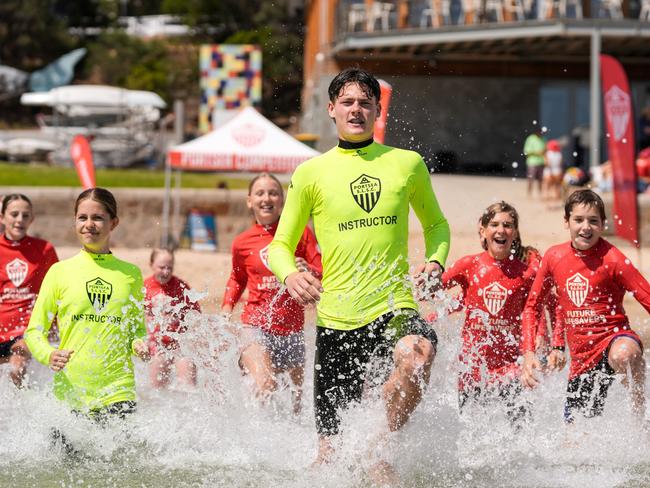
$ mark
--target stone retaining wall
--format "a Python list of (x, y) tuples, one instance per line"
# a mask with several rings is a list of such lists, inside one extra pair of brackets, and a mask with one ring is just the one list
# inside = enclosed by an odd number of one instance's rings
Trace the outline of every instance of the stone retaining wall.
[[(162, 214), (164, 189), (111, 189), (117, 200), (120, 223), (112, 236), (112, 246), (117, 247), (138, 248), (159, 246), (162, 235)], [(180, 222), (175, 222), (173, 237), (178, 243), (188, 213), (193, 207), (213, 213), (216, 217), (217, 229), (217, 243), (219, 251), (229, 252), (233, 238), (251, 224), (252, 218), (246, 205), (246, 190), (207, 189), (203, 190), (191, 189), (180, 189)], [(29, 234), (49, 240), (56, 246), (74, 246), (79, 245), (74, 230), (74, 202), (81, 190), (76, 188), (29, 187), (25, 188), (7, 187), (0, 187), (0, 194), (18, 192), (26, 194), (33, 202), (36, 217)], [(176, 196), (172, 195), (172, 208)]]
[[(113, 191), (118, 201), (120, 224), (113, 234), (113, 246), (133, 248), (150, 247), (159, 245), (162, 234), (162, 213), (164, 189), (114, 189)], [(203, 189), (180, 189), (180, 222), (175, 222), (173, 238), (178, 241), (190, 209), (197, 208), (211, 212), (216, 216), (218, 251), (229, 252), (233, 238), (251, 224), (252, 218), (246, 205), (246, 190)], [(16, 188), (0, 187), (0, 194), (11, 192), (22, 192), (31, 198), (34, 204), (36, 219), (30, 230), (30, 234), (50, 240), (55, 246), (74, 246), (78, 244), (74, 231), (73, 208), (75, 199), (80, 192), (79, 188), (61, 188), (39, 187)], [(650, 245), (650, 194), (639, 194), (640, 230), (641, 243), (645, 247)], [(613, 197), (610, 193), (602, 195), (611, 224), (613, 220), (612, 203)], [(613, 234), (613, 222), (607, 235)]]

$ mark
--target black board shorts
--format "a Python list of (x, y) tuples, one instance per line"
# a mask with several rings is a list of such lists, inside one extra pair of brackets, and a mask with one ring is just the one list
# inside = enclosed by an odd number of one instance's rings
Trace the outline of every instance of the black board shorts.
[(564, 419), (566, 423), (573, 423), (576, 413), (580, 413), (585, 417), (589, 418), (602, 415), (609, 388), (613, 382), (614, 378), (614, 371), (609, 364), (607, 355), (603, 353), (603, 356), (597, 365), (588, 371), (580, 375), (569, 380), (567, 386), (567, 395), (564, 410)]
[(620, 337), (629, 337), (636, 340), (634, 336), (628, 336), (623, 334), (614, 337), (603, 354), (600, 361), (592, 368), (579, 376), (569, 379), (567, 387), (567, 395), (564, 410), (564, 419), (566, 423), (573, 423), (575, 419), (575, 414), (579, 413), (588, 418), (594, 417), (602, 415), (609, 388), (613, 382), (615, 373), (608, 360), (609, 351), (613, 342)]
[(13, 345), (19, 340), (23, 338), (20, 336), (5, 342), (1, 342), (0, 345), (0, 358), (6, 358), (11, 356), (12, 350)]
[(314, 401), (317, 431), (322, 436), (336, 435), (339, 430), (340, 419), (339, 410), (344, 409), (352, 402), (360, 402), (366, 381), (382, 385), (392, 367), (393, 350), (397, 342), (402, 338), (409, 335), (419, 335), (429, 340), (435, 348), (437, 344), (437, 336), (430, 324), (423, 320), (414, 309), (401, 309), (383, 315), (365, 326), (351, 330), (339, 330), (322, 327), (317, 328), (314, 370)]

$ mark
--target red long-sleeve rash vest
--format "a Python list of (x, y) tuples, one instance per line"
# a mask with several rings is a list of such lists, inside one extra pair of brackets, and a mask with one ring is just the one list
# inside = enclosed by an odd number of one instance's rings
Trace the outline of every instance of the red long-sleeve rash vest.
[(28, 325), (34, 303), (44, 277), (51, 266), (59, 260), (52, 245), (44, 240), (28, 236), (18, 241), (8, 240), (4, 235), (0, 235), (0, 342), (6, 342), (22, 335)]
[[(467, 382), (481, 382), (487, 379), (494, 379), (509, 372), (513, 368), (520, 353), (521, 327), (521, 316), (539, 264), (538, 255), (533, 255), (530, 263), (526, 264), (518, 259), (495, 260), (487, 252), (461, 258), (443, 274), (443, 284), (447, 289), (457, 285), (462, 289), (462, 303), (466, 310), (466, 317), (462, 332), (462, 350), (458, 359), (469, 368), (461, 374), (461, 388)], [(483, 368), (492, 378), (481, 378)]]
[[(232, 243), (232, 269), (222, 304), (234, 306), (241, 297), (245, 289), (248, 289), (248, 297), (241, 318), (242, 323), (261, 327), (274, 334), (285, 335), (302, 330), (304, 323), (304, 309), (299, 303), (292, 299), (286, 290), (278, 296), (280, 283), (268, 266), (268, 249), (277, 228), (277, 224), (267, 227), (257, 224), (238, 235)], [(322, 273), (321, 257), (314, 234), (310, 228), (306, 228), (296, 250), (295, 256), (305, 259), (312, 271), (319, 275)]]
[(556, 287), (559, 300), (556, 329), (565, 330), (571, 357), (570, 379), (592, 368), (597, 364), (613, 338), (620, 335), (626, 335), (638, 339), (638, 335), (632, 331), (622, 304), (625, 292), (629, 291), (650, 313), (650, 286), (640, 273), (620, 251), (604, 239), (600, 239), (598, 243), (587, 251), (579, 251), (573, 248), (569, 242), (552, 247), (545, 254), (525, 308), (523, 324), (523, 351), (534, 351), (534, 319), (536, 311), (542, 306), (550, 289)]

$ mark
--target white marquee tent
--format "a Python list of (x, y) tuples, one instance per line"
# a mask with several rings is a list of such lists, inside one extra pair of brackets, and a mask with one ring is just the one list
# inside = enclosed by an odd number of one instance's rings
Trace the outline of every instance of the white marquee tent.
[(185, 143), (170, 148), (168, 152), (169, 165), (175, 169), (212, 171), (233, 171), (291, 173), (302, 162), (319, 154), (319, 153), (286, 133), (251, 107), (247, 107), (222, 126), (207, 134)]
[[(165, 182), (165, 196), (163, 206), (163, 232), (162, 245), (167, 246), (169, 241), (171, 198), (171, 175), (172, 169), (178, 170), (178, 176), (182, 170), (207, 171), (228, 171), (290, 173), (302, 162), (320, 153), (289, 135), (259, 113), (253, 107), (246, 107), (230, 120), (212, 132), (185, 143), (171, 147), (168, 151)], [(180, 220), (180, 201), (175, 201), (174, 221)], [(180, 178), (176, 178), (176, 186), (180, 187)]]

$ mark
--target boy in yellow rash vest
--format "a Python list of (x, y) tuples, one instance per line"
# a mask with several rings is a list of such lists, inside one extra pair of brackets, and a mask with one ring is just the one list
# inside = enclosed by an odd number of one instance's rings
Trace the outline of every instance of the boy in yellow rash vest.
[[(304, 304), (318, 302), (318, 323), (314, 380), (314, 394), (316, 422), (320, 440), (317, 462), (327, 461), (332, 450), (330, 438), (339, 432), (339, 410), (360, 399), (370, 360), (378, 355), (395, 361), (383, 389), (389, 429), (394, 431), (402, 427), (420, 401), (435, 356), (436, 334), (419, 316), (408, 277), (408, 226), (409, 206), (413, 208), (423, 227), (427, 261), (418, 268), (416, 285), (439, 277), (449, 250), (449, 226), (438, 205), (427, 169), (419, 154), (374, 143), (372, 137), (375, 120), (380, 111), (378, 82), (372, 75), (359, 69), (348, 69), (336, 76), (330, 85), (328, 113), (336, 124), (339, 140), (337, 147), (300, 165), (293, 174), (282, 216), (269, 252), (270, 267), (295, 299)], [(312, 274), (297, 271), (292, 254), (310, 217), (313, 221), (323, 260), (323, 284)]]
[[(148, 350), (144, 340), (146, 333), (143, 308), (143, 283), (140, 271), (135, 265), (120, 260), (110, 253), (108, 243), (111, 231), (117, 225), (116, 204), (110, 192), (99, 188), (85, 191), (79, 197), (75, 206), (76, 231), (84, 249), (76, 256), (58, 263), (49, 270), (44, 280), (25, 334), (25, 340), (33, 356), (56, 372), (54, 379), (54, 392), (56, 397), (68, 403), (74, 410), (94, 414), (100, 412), (115, 412), (120, 414), (134, 410), (136, 397), (132, 353), (148, 360)], [(51, 347), (46, 336), (55, 317), (60, 331), (61, 342), (58, 349)]]

